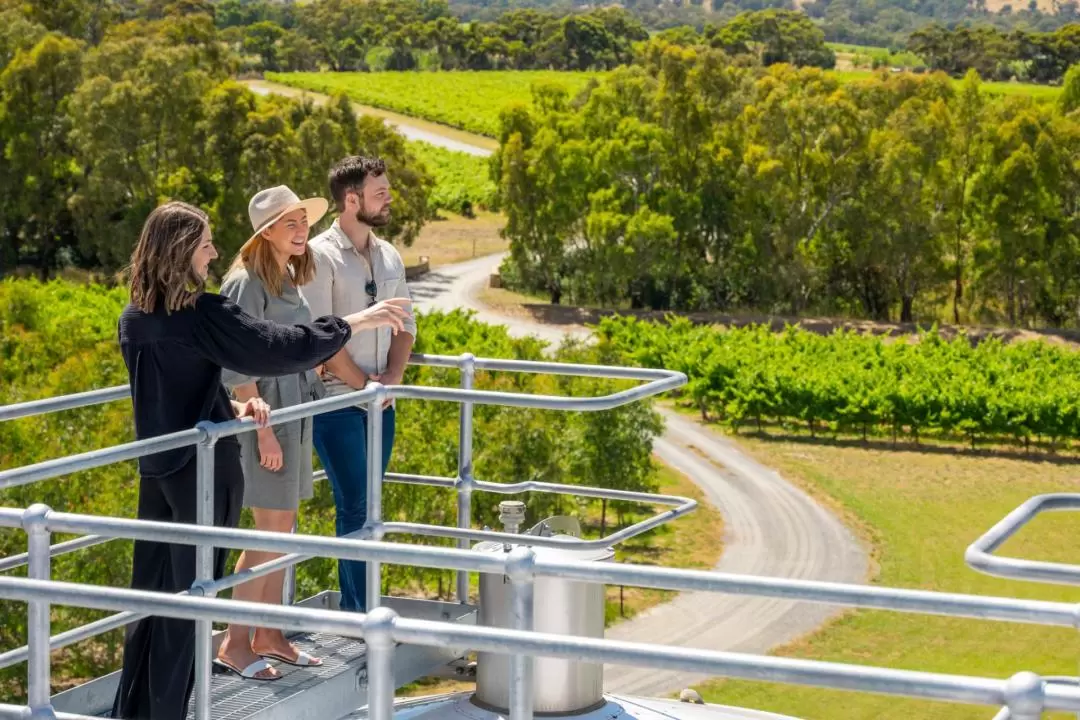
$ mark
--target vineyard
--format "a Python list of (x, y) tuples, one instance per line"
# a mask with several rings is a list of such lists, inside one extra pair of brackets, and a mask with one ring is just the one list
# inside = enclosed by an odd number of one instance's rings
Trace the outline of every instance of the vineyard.
[(435, 181), (428, 198), (428, 206), (468, 216), (476, 209), (494, 209), (497, 192), (494, 182), (489, 178), (488, 159), (439, 147), (420, 141), (409, 142), (409, 149), (422, 163)]
[(267, 80), (326, 94), (344, 92), (354, 101), (490, 136), (497, 136), (499, 113), (506, 104), (517, 102), (530, 103), (533, 84), (550, 83), (563, 86), (573, 96), (592, 79), (604, 73), (544, 71), (493, 71), (471, 72), (458, 72), (305, 73), (266, 73)]
[(840, 332), (825, 337), (793, 327), (777, 334), (762, 326), (725, 330), (674, 318), (668, 326), (626, 318), (604, 318), (597, 331), (603, 346), (623, 359), (641, 365), (665, 367), (687, 373), (689, 381), (684, 393), (706, 418), (714, 417), (737, 429), (748, 424), (758, 428), (770, 422), (795, 423), (812, 433), (907, 435), (916, 442), (926, 434), (965, 439), (974, 446), (978, 441), (1049, 442), (1080, 440), (1080, 354), (1041, 342), (1004, 343), (992, 338), (975, 346), (963, 337), (948, 341), (931, 331), (911, 342)]

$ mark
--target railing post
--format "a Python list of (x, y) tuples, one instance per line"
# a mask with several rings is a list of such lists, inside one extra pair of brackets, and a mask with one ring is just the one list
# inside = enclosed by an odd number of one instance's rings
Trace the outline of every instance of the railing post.
[[(383, 404), (387, 396), (386, 388), (379, 383), (371, 383), (370, 387), (374, 388), (375, 395), (368, 405), (367, 422), (368, 493), (367, 498), (367, 518), (365, 523), (363, 537), (368, 539), (379, 540), (382, 536), (382, 517), (383, 451)], [(369, 560), (366, 565), (366, 611), (370, 612), (381, 604), (381, 563)]]
[[(533, 630), (534, 610), (534, 575), (535, 553), (530, 547), (517, 546), (507, 555), (506, 572), (511, 581), (511, 629), (529, 631)], [(533, 657), (523, 654), (514, 654), (510, 656), (509, 720), (532, 720), (534, 690)]]
[(397, 615), (391, 608), (379, 607), (368, 612), (363, 623), (363, 635), (367, 651), (368, 691), (368, 720), (392, 720), (395, 690), (395, 684), (393, 668), (393, 657), (396, 646), (393, 633)]
[[(214, 526), (215, 450), (218, 439), (214, 423), (206, 422), (196, 426), (205, 433), (197, 446), (196, 522), (201, 526)], [(211, 620), (195, 620), (195, 647), (194, 670), (195, 680), (194, 715), (197, 720), (211, 720), (211, 681), (213, 654), (212, 625)], [(205, 585), (214, 579), (214, 548), (212, 544), (198, 544), (195, 548), (195, 577), (191, 590), (192, 594), (198, 596), (206, 595)]]
[[(296, 575), (296, 565), (290, 565), (285, 572), (282, 591), (282, 605), (293, 605), (295, 601)], [(291, 530), (294, 535), (298, 532), (298, 521), (295, 520)]]
[[(459, 529), (467, 529), (471, 527), (471, 502), (473, 483), (473, 402), (463, 401), (460, 406), (457, 494), (457, 525)], [(462, 389), (469, 390), (473, 388), (475, 376), (475, 355), (466, 352), (460, 358), (461, 384)], [(458, 569), (455, 573), (456, 587), (456, 597), (459, 603), (467, 603), (469, 599), (469, 572)], [(459, 539), (457, 544), (460, 549), (469, 549), (471, 543), (466, 539)]]
[[(33, 713), (31, 717), (48, 717), (51, 713), (50, 656), (50, 606), (47, 600), (33, 600), (28, 603), (28, 703)], [(32, 580), (51, 580), (51, 567), (50, 554), (51, 534), (46, 523), (51, 510), (48, 506), (38, 503), (23, 511), (22, 524), (28, 538), (28, 575)]]
[(1039, 720), (1043, 713), (1045, 697), (1045, 688), (1043, 680), (1039, 675), (1031, 672), (1018, 672), (1009, 679), (1006, 688), (1006, 702), (1011, 720)]

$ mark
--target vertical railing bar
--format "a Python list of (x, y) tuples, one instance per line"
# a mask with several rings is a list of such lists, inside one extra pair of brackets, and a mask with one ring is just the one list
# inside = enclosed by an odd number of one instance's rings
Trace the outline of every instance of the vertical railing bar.
[[(511, 581), (511, 628), (517, 630), (532, 631), (534, 623), (534, 573), (535, 553), (530, 547), (516, 546), (507, 556), (507, 574)], [(520, 653), (510, 655), (509, 696), (509, 720), (533, 720), (534, 675), (534, 659), (529, 655)]]
[[(460, 404), (459, 426), (458, 479), (456, 487), (457, 501), (457, 524), (459, 529), (467, 529), (471, 527), (471, 504), (473, 481), (473, 402), (465, 401)], [(469, 352), (460, 357), (461, 389), (472, 390), (475, 378), (475, 356)], [(455, 571), (456, 598), (459, 603), (467, 603), (469, 599), (469, 572), (462, 570)], [(459, 549), (469, 549), (471, 542), (467, 539), (458, 539), (457, 544)]]
[[(198, 426), (206, 434), (197, 446), (197, 491), (196, 521), (199, 526), (214, 526), (215, 451), (217, 440), (212, 423), (202, 423)], [(195, 620), (195, 654), (194, 663), (195, 685), (195, 720), (211, 720), (211, 680), (213, 653), (212, 626), (211, 620)], [(214, 570), (214, 548), (211, 543), (195, 545), (195, 578), (191, 591), (196, 597), (205, 593), (204, 584), (213, 580)]]
[[(291, 564), (285, 571), (282, 593), (282, 605), (292, 605), (295, 601), (296, 575), (296, 564)], [(292, 534), (298, 533), (298, 512), (292, 527)]]
[[(51, 710), (50, 644), (51, 627), (50, 622), (50, 606), (47, 600), (36, 600), (28, 602), (28, 671), (28, 704), (33, 711)], [(43, 504), (34, 504), (24, 512), (23, 525), (28, 539), (28, 576), (32, 579), (49, 581), (51, 577), (51, 561), (50, 554), (51, 534), (47, 525), (47, 518), (50, 508)]]
[(393, 633), (397, 615), (391, 608), (379, 607), (368, 612), (364, 620), (363, 633), (367, 653), (368, 689), (368, 720), (392, 720), (394, 712), (394, 698), (396, 686), (393, 667), (395, 644)]
[[(382, 480), (384, 471), (382, 450), (383, 440), (383, 404), (387, 395), (384, 387), (378, 383), (371, 383), (370, 387), (375, 387), (375, 395), (368, 404), (367, 421), (368, 488), (367, 501), (367, 517), (365, 526), (370, 531), (363, 536), (375, 540), (381, 539)], [(381, 563), (368, 560), (366, 567), (366, 595), (365, 610), (369, 612), (381, 605)]]

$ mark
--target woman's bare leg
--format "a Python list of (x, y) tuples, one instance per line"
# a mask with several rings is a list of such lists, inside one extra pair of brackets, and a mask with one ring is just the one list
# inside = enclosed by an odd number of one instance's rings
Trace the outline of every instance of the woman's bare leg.
[[(218, 652), (218, 657), (240, 671), (261, 658), (253, 651), (249, 626), (233, 624), (228, 627)], [(232, 599), (253, 602), (263, 602), (267, 575), (249, 581), (233, 588)], [(242, 552), (236, 565), (235, 572), (246, 570), (273, 559), (278, 555), (259, 551), (246, 550)], [(270, 678), (281, 674), (276, 669), (271, 668), (257, 672), (255, 677)]]
[[(260, 654), (270, 654), (293, 660), (297, 658), (297, 650), (285, 637), (280, 629), (272, 628), (256, 628), (251, 645), (254, 652)], [(296, 519), (296, 511), (254, 509), (256, 529), (287, 533), (292, 532)], [(280, 604), (282, 599), (285, 571), (281, 570), (264, 577), (259, 602), (270, 604)], [(267, 560), (280, 556), (267, 554)]]
[[(280, 630), (274, 629), (256, 628), (252, 639), (250, 626), (230, 625), (219, 651), (219, 656), (238, 669), (242, 669), (260, 658), (258, 653), (270, 653), (291, 659), (296, 657), (296, 651), (286, 640)], [(284, 570), (268, 575), (261, 576), (236, 587), (233, 592), (233, 599), (270, 604), (281, 604)], [(296, 516), (294, 511), (252, 508), (256, 530), (278, 532), (292, 532)], [(280, 554), (270, 552), (247, 550), (240, 555), (235, 571), (246, 570), (278, 558)], [(279, 672), (274, 670), (257, 673), (258, 677), (271, 677)]]

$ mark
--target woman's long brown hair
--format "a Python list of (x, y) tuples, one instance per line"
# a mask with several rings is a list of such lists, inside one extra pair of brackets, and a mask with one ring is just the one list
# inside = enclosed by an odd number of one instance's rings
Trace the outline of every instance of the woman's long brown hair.
[(162, 306), (169, 313), (191, 306), (204, 290), (204, 281), (193, 268), (192, 258), (209, 226), (208, 215), (198, 208), (183, 202), (170, 202), (156, 208), (146, 219), (137, 245), (132, 256), (130, 268), (130, 299), (133, 305), (144, 312), (150, 313)]
[[(280, 269), (269, 240), (261, 232), (258, 237), (246, 250), (242, 250), (231, 263), (229, 274), (242, 268), (254, 273), (273, 296), (281, 297), (284, 277)], [(295, 286), (300, 287), (314, 279), (316, 269), (314, 257), (309, 244), (302, 255), (290, 257), (286, 266), (286, 274), (291, 270), (291, 279)], [(282, 222), (281, 218), (276, 222)]]

